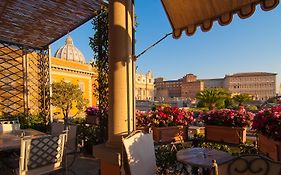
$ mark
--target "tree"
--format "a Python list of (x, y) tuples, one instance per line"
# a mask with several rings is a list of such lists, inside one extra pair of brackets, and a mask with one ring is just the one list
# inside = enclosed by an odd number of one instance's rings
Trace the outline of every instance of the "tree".
[(52, 85), (52, 91), (51, 104), (56, 107), (60, 108), (64, 117), (65, 124), (67, 124), (70, 110), (76, 107), (78, 110), (78, 112), (82, 111), (86, 106), (87, 102), (87, 100), (83, 98), (83, 93), (80, 89), (79, 86), (74, 84), (62, 81), (58, 82), (54, 82)]
[(252, 100), (253, 98), (253, 96), (248, 94), (238, 94), (240, 95), (235, 95), (233, 98), (233, 100), (239, 104), (239, 106), (244, 105), (245, 102), (248, 102)]
[(93, 37), (90, 37), (90, 42), (89, 44), (92, 49), (94, 52), (94, 57), (95, 63), (92, 63), (92, 67), (93, 65), (97, 70), (98, 76), (96, 80), (97, 84), (95, 86), (96, 92), (95, 94), (98, 100), (98, 106), (100, 113), (100, 122), (101, 136), (100, 136), (103, 141), (107, 141), (107, 136), (108, 114), (108, 108), (109, 104), (108, 93), (108, 78), (109, 66), (108, 43), (108, 11), (106, 7), (101, 8), (97, 13), (97, 16), (93, 18), (92, 25), (93, 25), (93, 29), (95, 33)]
[(196, 98), (200, 101), (198, 103), (204, 106), (204, 107), (208, 107), (211, 110), (216, 108), (217, 107), (223, 108), (224, 107), (224, 103), (226, 99), (231, 95), (223, 89), (221, 88), (216, 88), (214, 89), (206, 89), (196, 94)]

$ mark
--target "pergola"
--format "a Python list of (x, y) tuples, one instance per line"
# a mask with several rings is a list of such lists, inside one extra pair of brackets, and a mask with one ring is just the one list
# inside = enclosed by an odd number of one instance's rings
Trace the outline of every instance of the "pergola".
[(4, 115), (23, 113), (30, 113), (37, 114), (42, 113), (48, 116), (50, 111), (50, 60), (49, 45), (69, 32), (91, 19), (95, 15), (95, 11), (99, 9), (104, 3), (102, 0), (91, 1), (93, 0), (73, 1), (69, 0), (61, 1), (49, 0), (51, 1), (26, 0), (28, 1), (16, 0), (13, 1), (5, 0), (0, 2), (0, 112)]
[[(22, 112), (26, 113), (37, 110), (38, 112), (48, 113), (50, 106), (50, 93), (49, 89), (50, 79), (49, 75), (50, 67), (50, 55), (48, 46), (59, 38), (92, 18), (97, 10), (106, 2), (102, 0), (13, 0), (2, 0), (0, 3), (0, 111), (5, 113)], [(121, 136), (133, 130), (134, 126), (134, 89), (135, 59), (133, 48), (134, 0), (109, 0), (109, 70), (109, 121), (108, 128), (109, 138), (107, 144), (96, 147), (97, 156), (102, 159), (101, 164), (101, 174), (119, 174), (119, 160), (117, 155), (121, 152)], [(263, 10), (268, 10), (272, 9), (278, 5), (279, 0), (161, 0), (173, 30), (173, 36), (178, 39), (184, 30), (189, 35), (194, 34), (198, 26), (204, 31), (210, 30), (214, 21), (217, 20), (222, 25), (230, 24), (233, 14), (237, 13), (240, 18), (246, 18), (250, 16), (254, 13), (256, 5), (260, 4)], [(31, 54), (34, 52), (38, 54)]]

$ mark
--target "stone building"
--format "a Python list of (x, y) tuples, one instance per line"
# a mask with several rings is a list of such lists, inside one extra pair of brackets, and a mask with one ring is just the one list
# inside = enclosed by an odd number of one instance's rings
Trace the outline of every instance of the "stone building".
[[(50, 70), (51, 78), (51, 83), (58, 82), (62, 80), (66, 82), (70, 82), (74, 84), (78, 84), (80, 88), (83, 92), (83, 97), (88, 100), (88, 106), (96, 106), (97, 101), (94, 95), (93, 96), (95, 80), (97, 76), (97, 73), (91, 65), (86, 63), (83, 55), (79, 49), (74, 46), (73, 41), (69, 34), (66, 39), (65, 45), (61, 47), (56, 51), (55, 56), (51, 58), (51, 72)], [(77, 109), (73, 108), (70, 112), (70, 116), (77, 114)], [(61, 112), (56, 108), (52, 107), (52, 114)], [(56, 116), (62, 116), (60, 113)]]
[(245, 73), (239, 73), (231, 75), (226, 75), (224, 79), (224, 88), (232, 93), (249, 94), (253, 95), (256, 100), (266, 100), (271, 97), (274, 97), (276, 94), (276, 73), (258, 72), (249, 72)]
[(136, 74), (135, 85), (135, 99), (138, 100), (154, 100), (154, 82), (153, 73), (150, 71), (146, 72), (148, 73), (142, 74), (138, 73)]
[(183, 79), (181, 89), (181, 97), (189, 98), (190, 99), (194, 99), (196, 94), (202, 90), (204, 89), (204, 81), (198, 80), (197, 81), (197, 76), (196, 76), (192, 74), (188, 74), (183, 77)]
[(171, 80), (167, 81), (162, 77), (155, 79), (155, 100), (158, 101), (169, 101), (174, 98), (181, 97), (181, 93), (182, 79), (175, 80)]
[(247, 73), (239, 73), (231, 75), (227, 75), (223, 78), (211, 79), (197, 79), (197, 76), (190, 74), (185, 75), (183, 78), (176, 80), (169, 81), (165, 81), (164, 78), (159, 78), (155, 79), (155, 99), (157, 100), (168, 101), (175, 97), (191, 99), (194, 99), (196, 94), (197, 93), (207, 88), (223, 88), (233, 94), (248, 94), (253, 95), (255, 100), (265, 100), (276, 95), (276, 73), (258, 72), (249, 72)]

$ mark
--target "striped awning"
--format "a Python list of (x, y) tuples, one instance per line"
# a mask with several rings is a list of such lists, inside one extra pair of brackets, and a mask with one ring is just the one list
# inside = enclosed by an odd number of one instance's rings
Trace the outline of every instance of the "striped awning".
[(228, 24), (232, 22), (233, 15), (237, 13), (240, 18), (244, 19), (250, 17), (255, 11), (256, 6), (260, 5), (261, 9), (265, 11), (270, 10), (274, 8), (279, 4), (279, 0), (161, 0), (171, 25), (173, 29), (173, 38), (179, 38), (184, 30), (189, 37), (194, 34), (198, 26), (200, 26), (201, 30), (205, 32), (211, 29), (214, 21), (217, 20), (219, 24), (223, 26)]

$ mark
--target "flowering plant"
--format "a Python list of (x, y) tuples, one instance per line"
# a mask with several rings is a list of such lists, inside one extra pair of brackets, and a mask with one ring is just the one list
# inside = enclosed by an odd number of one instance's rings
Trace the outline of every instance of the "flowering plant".
[(148, 114), (150, 113), (146, 112), (137, 110), (136, 113), (136, 125), (139, 127), (149, 127), (151, 124), (149, 119), (149, 115)]
[(281, 107), (273, 107), (271, 108), (263, 109), (256, 114), (253, 121), (252, 129), (255, 129), (265, 135), (276, 140), (281, 141)]
[(95, 116), (99, 114), (99, 109), (96, 107), (87, 107), (87, 109), (85, 111), (86, 115), (88, 116), (92, 115)]
[(173, 126), (184, 125), (188, 125), (192, 123), (193, 123), (193, 113), (189, 111), (184, 109), (180, 109), (176, 107), (162, 106), (157, 106), (156, 108), (150, 111), (149, 111), (148, 115), (151, 123), (153, 126), (160, 127)]
[(253, 120), (254, 114), (250, 112), (247, 112), (244, 107), (241, 107), (237, 110), (224, 109), (220, 110), (212, 110), (208, 112), (201, 114), (201, 116), (200, 116), (204, 123), (208, 125), (226, 126), (233, 127), (247, 127), (251, 126), (252, 120)]
[(86, 116), (86, 123), (95, 124), (99, 125), (100, 123), (100, 119), (101, 121), (100, 117), (101, 117), (99, 108), (95, 107), (89, 107), (85, 110)]

